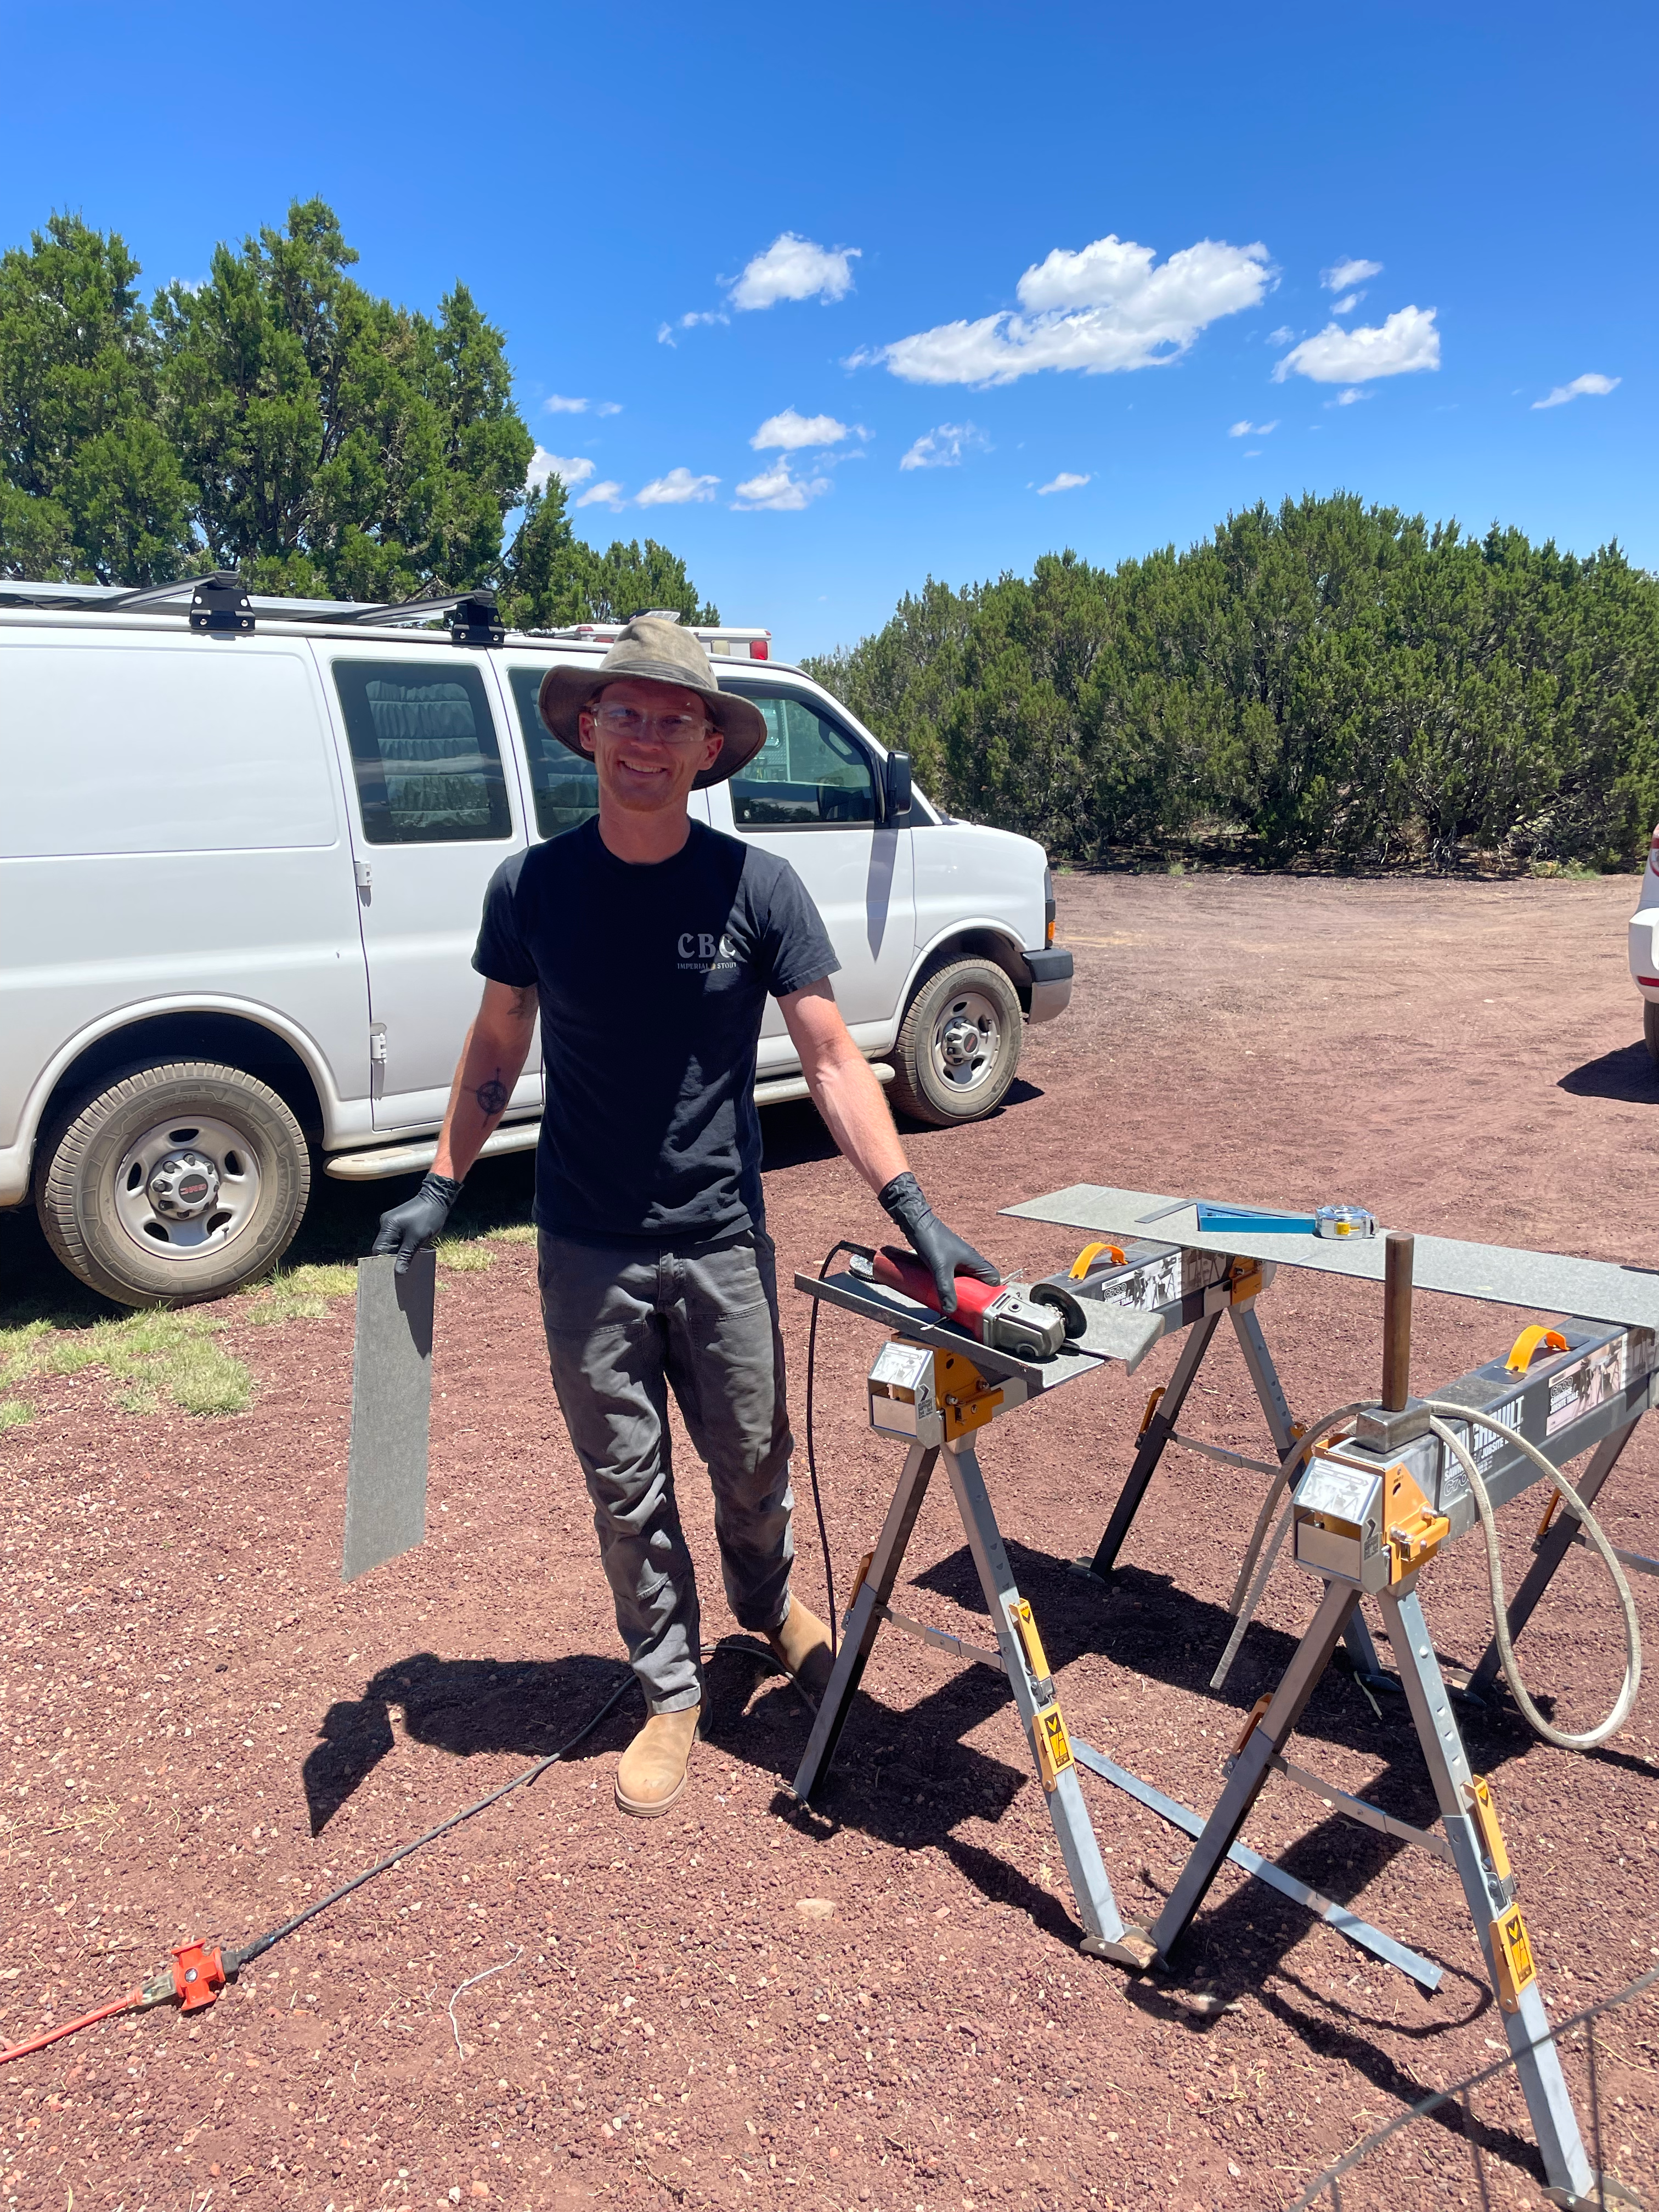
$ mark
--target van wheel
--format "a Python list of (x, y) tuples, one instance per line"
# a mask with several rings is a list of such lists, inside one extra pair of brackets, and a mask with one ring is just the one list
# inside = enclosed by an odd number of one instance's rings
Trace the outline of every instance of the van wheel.
[(1650, 1057), (1656, 1066), (1659, 1067), (1659, 1001), (1644, 1000), (1644, 1024), (1645, 1042)]
[(989, 961), (969, 959), (952, 963), (923, 979), (905, 1012), (892, 1057), (896, 1073), (889, 1091), (895, 1103), (912, 1117), (935, 1126), (948, 1126), (983, 1117), (1001, 1103), (1017, 1072), (1023, 1038), (1021, 1007), (1014, 988), (1003, 969)]
[(269, 1085), (236, 1068), (210, 1064), (179, 1063), (130, 1068), (75, 1108), (45, 1145), (36, 1207), (47, 1240), (65, 1267), (88, 1286), (116, 1302), (134, 1306), (186, 1304), (215, 1298), (266, 1273), (293, 1240), (308, 1198), (310, 1164), (304, 1137), (289, 1107)]

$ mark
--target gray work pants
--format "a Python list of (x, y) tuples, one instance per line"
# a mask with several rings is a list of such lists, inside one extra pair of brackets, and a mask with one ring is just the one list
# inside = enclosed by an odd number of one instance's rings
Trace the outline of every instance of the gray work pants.
[(726, 1595), (741, 1627), (766, 1635), (787, 1617), (793, 1549), (790, 1459), (783, 1355), (777, 1321), (775, 1249), (764, 1231), (744, 1231), (734, 1237), (664, 1251), (576, 1243), (544, 1231), (538, 1240), (538, 1277), (552, 1377), (569, 1439), (584, 1470), (619, 1630), (652, 1712), (669, 1712), (697, 1704), (702, 1695), (699, 1597), (674, 1496), (666, 1393), (672, 1388), (694, 1445), (711, 1473)]

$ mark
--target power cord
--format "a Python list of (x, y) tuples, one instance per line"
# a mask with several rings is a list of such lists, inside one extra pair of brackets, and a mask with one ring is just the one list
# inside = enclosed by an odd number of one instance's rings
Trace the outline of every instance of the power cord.
[[(830, 1547), (827, 1532), (815, 1452), (815, 1388), (817, 1336), (822, 1299), (812, 1299), (807, 1350), (805, 1428), (809, 1475), (824, 1567), (832, 1658), (838, 1655), (838, 1625)], [(818, 1271), (818, 1281), (824, 1281), (833, 1260), (842, 1252), (870, 1260), (874, 1257), (872, 1249), (848, 1240), (839, 1240), (829, 1249)]]

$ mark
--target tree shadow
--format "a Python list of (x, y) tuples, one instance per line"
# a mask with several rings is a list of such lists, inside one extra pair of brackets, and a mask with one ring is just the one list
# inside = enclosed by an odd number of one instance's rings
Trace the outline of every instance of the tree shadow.
[(1558, 1079), (1558, 1087), (1573, 1096), (1593, 1097), (1623, 1103), (1659, 1104), (1659, 1073), (1644, 1042), (1638, 1042), (1586, 1062)]

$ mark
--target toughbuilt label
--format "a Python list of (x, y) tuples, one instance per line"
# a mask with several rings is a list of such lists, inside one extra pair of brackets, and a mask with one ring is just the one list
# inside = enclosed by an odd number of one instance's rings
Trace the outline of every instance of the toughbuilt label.
[(1549, 1404), (1546, 1434), (1552, 1436), (1615, 1396), (1626, 1387), (1628, 1339), (1622, 1335), (1611, 1343), (1595, 1349), (1549, 1378)]

